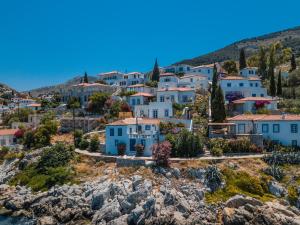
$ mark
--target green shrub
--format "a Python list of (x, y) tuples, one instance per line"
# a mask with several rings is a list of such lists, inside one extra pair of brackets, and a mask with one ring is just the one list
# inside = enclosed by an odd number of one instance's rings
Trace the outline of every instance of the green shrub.
[(251, 176), (248, 174), (244, 172), (241, 172), (240, 175), (236, 181), (236, 185), (242, 190), (249, 193), (261, 196), (263, 196), (264, 192), (263, 188), (262, 188), (260, 180), (256, 178)]
[(217, 147), (213, 147), (211, 150), (211, 154), (214, 156), (222, 156), (223, 154), (223, 150), (221, 148)]
[(268, 175), (272, 176), (273, 177), (277, 180), (279, 181), (283, 179), (284, 175), (284, 171), (278, 166), (276, 166), (275, 164), (265, 169), (264, 172)]
[(7, 155), (10, 149), (8, 147), (4, 146), (0, 149), (0, 160), (3, 160), (6, 155), (6, 153)]
[(75, 146), (77, 148), (79, 148), (80, 144), (82, 140), (83, 132), (80, 130), (75, 130), (74, 134)]
[(8, 160), (17, 159), (22, 159), (24, 157), (24, 153), (22, 152), (8, 152), (4, 157), (4, 159)]
[(288, 199), (290, 203), (290, 204), (295, 206), (298, 200), (298, 192), (296, 187), (295, 186), (292, 186), (288, 187)]
[(100, 143), (99, 140), (99, 136), (96, 134), (92, 136), (90, 142), (90, 150), (91, 152), (95, 152), (99, 150)]
[(88, 140), (84, 139), (83, 138), (79, 144), (79, 149), (81, 150), (85, 150), (89, 147), (89, 143)]

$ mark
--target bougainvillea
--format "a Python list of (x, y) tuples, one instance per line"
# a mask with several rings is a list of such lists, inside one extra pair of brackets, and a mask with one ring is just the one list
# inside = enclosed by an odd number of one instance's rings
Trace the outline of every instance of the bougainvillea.
[(156, 163), (157, 166), (168, 167), (169, 167), (170, 163), (169, 160), (171, 153), (171, 145), (169, 141), (165, 141), (158, 144), (155, 144), (152, 146), (153, 158)]
[(228, 93), (227, 93), (225, 97), (227, 101), (228, 100), (230, 102), (232, 102), (236, 100), (244, 98), (244, 97), (241, 92), (230, 92)]
[(270, 101), (266, 100), (259, 100), (255, 101), (254, 105), (256, 109), (264, 108), (266, 106), (264, 105), (270, 104)]

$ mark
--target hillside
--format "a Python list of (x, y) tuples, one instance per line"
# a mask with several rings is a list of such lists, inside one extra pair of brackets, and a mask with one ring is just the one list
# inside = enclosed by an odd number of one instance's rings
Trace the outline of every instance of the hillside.
[[(72, 79), (69, 80), (64, 83), (52, 86), (43, 87), (35, 89), (29, 91), (31, 95), (31, 96), (36, 97), (42, 94), (50, 93), (54, 93), (59, 91), (61, 88), (65, 88), (73, 85), (78, 84), (81, 82), (82, 76), (77, 76)], [(89, 83), (90, 82), (94, 82), (98, 79), (97, 78), (92, 76), (88, 76)]]
[(17, 93), (15, 94), (19, 93), (14, 89), (5, 84), (1, 83), (0, 84), (0, 97), (5, 97), (5, 95), (10, 95), (12, 93)]
[(277, 32), (264, 35), (257, 37), (246, 39), (236, 42), (221, 49), (215, 51), (192, 59), (186, 59), (174, 64), (178, 64), (182, 63), (191, 65), (195, 66), (217, 62), (221, 62), (229, 59), (238, 60), (239, 55), (239, 51), (241, 48), (245, 48), (247, 57), (258, 51), (260, 46), (265, 46), (269, 45), (274, 42), (279, 41), (283, 44), (284, 47), (291, 47), (296, 56), (300, 56), (300, 26), (297, 27)]

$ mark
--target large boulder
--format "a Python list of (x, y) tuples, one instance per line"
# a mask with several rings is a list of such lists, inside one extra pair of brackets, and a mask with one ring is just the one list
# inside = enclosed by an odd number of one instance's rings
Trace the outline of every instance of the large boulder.
[(236, 195), (228, 200), (225, 204), (226, 207), (231, 208), (238, 208), (247, 204), (249, 204), (253, 206), (262, 206), (263, 204), (263, 203), (253, 198), (248, 197), (241, 195)]
[(268, 186), (269, 192), (277, 197), (282, 197), (286, 195), (287, 193), (286, 189), (277, 182), (273, 181), (272, 181), (268, 183)]

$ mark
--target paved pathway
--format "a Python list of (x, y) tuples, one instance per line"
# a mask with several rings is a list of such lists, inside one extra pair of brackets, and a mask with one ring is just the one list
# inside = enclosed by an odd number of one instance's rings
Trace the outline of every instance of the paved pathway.
[[(252, 154), (248, 155), (237, 155), (227, 156), (229, 155), (219, 157), (211, 156), (206, 156), (194, 158), (170, 158), (170, 160), (174, 162), (178, 161), (182, 161), (201, 160), (215, 160), (234, 159), (238, 159), (257, 158), (261, 158), (266, 154)], [(113, 156), (105, 155), (101, 153), (93, 152), (91, 152), (84, 150), (75, 149), (75, 152), (81, 154), (89, 156), (102, 158), (111, 159), (123, 158), (132, 159), (137, 159), (151, 161), (153, 160), (152, 157), (145, 157), (125, 156)]]

